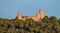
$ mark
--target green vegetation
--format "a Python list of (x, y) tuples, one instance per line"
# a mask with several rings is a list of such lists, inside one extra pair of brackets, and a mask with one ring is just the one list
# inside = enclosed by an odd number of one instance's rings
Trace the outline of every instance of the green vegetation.
[(38, 21), (34, 21), (34, 20), (30, 18), (31, 19), (26, 19), (25, 21), (21, 20), (16, 19), (18, 18), (14, 19), (10, 19), (6, 18), (7, 19), (0, 18), (0, 33), (60, 33), (60, 19), (58, 19), (54, 16), (48, 17), (49, 16), (45, 16), (42, 20)]

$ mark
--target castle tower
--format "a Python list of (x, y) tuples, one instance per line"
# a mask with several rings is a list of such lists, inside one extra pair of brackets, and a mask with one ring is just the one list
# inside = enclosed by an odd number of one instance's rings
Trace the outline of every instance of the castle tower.
[(36, 15), (37, 21), (39, 21), (40, 17), (40, 13), (38, 12)]
[(18, 13), (17, 18), (22, 20), (22, 14), (20, 13)]
[(39, 11), (36, 15), (38, 22), (41, 18), (42, 20), (44, 16), (44, 10), (39, 10)]
[(43, 19), (44, 17), (44, 10), (40, 10), (40, 19)]

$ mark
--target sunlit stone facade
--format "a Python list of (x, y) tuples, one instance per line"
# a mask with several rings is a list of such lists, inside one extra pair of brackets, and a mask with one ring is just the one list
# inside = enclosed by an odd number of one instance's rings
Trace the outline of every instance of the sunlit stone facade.
[(20, 13), (17, 14), (17, 18), (23, 20), (27, 20), (25, 19), (31, 18), (35, 21), (38, 21), (44, 18), (44, 10), (39, 10), (39, 12), (37, 12), (35, 16), (22, 16), (22, 14)]

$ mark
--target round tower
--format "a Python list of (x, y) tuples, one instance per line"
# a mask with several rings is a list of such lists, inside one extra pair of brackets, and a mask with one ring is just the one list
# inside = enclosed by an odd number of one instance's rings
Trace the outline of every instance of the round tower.
[(39, 11), (36, 15), (38, 21), (42, 19), (43, 19), (44, 15), (44, 10), (39, 10)]
[(40, 10), (40, 19), (43, 19), (44, 17), (44, 10)]
[(36, 14), (37, 21), (39, 21), (40, 16), (39, 12), (37, 13)]
[(22, 14), (20, 13), (18, 13), (17, 16), (18, 19), (22, 19)]

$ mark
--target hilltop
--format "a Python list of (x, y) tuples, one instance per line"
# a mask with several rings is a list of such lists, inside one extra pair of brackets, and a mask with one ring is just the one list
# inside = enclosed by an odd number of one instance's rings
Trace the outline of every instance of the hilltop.
[(18, 20), (17, 18), (13, 19), (8, 19), (0, 18), (0, 33), (60, 33), (60, 17), (58, 20), (55, 16), (47, 17), (49, 16), (45, 16), (42, 20), (38, 21), (34, 21), (32, 18), (28, 19), (24, 20), (26, 21), (22, 20)]

